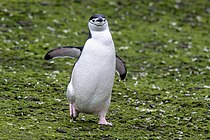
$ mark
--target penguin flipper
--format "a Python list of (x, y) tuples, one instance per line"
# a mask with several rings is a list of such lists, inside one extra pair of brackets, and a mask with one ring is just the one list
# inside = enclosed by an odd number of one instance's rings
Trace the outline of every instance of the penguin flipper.
[(125, 64), (120, 57), (116, 55), (116, 70), (120, 76), (122, 81), (123, 80), (124, 80), (126, 76), (127, 72), (127, 70)]
[(78, 58), (80, 55), (83, 49), (83, 47), (67, 46), (63, 47), (61, 47), (53, 49), (46, 53), (45, 57), (44, 58), (45, 60), (49, 60), (55, 58), (63, 57)]
[[(61, 47), (53, 49), (47, 52), (44, 58), (45, 60), (49, 60), (55, 58), (69, 57), (72, 58), (79, 58), (80, 55), (83, 49), (83, 45), (82, 47), (68, 46), (64, 46), (66, 47)], [(127, 72), (125, 64), (120, 57), (116, 55), (116, 70), (120, 76), (122, 81), (123, 80), (124, 80), (126, 76)]]

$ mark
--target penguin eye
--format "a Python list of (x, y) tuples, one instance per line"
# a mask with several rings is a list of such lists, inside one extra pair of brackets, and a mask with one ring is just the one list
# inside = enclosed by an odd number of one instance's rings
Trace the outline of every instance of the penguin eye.
[(95, 22), (94, 18), (92, 21), (93, 22)]

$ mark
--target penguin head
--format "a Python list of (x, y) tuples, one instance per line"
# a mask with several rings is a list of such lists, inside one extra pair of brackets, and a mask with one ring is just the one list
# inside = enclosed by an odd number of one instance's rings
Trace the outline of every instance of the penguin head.
[(103, 31), (107, 29), (108, 28), (108, 24), (107, 20), (105, 16), (101, 14), (95, 14), (90, 17), (88, 25), (90, 30), (95, 31)]

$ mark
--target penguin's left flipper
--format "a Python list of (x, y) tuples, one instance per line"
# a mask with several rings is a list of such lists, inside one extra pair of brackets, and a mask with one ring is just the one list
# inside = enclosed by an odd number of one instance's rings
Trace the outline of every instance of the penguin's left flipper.
[(53, 49), (48, 52), (47, 53), (44, 58), (45, 60), (49, 60), (55, 58), (60, 58), (64, 57), (77, 58), (79, 57), (83, 49), (83, 47), (67, 46), (63, 47), (61, 47)]
[[(83, 47), (67, 46), (63, 47), (61, 47), (53, 49), (48, 52), (47, 53), (44, 58), (45, 60), (49, 60), (55, 58), (69, 57), (72, 58), (79, 58), (80, 55), (83, 49)], [(122, 81), (123, 80), (124, 80), (126, 76), (127, 72), (125, 64), (120, 57), (116, 55), (116, 70), (120, 76)]]
[(123, 80), (124, 80), (126, 76), (127, 72), (126, 65), (125, 64), (120, 57), (116, 55), (116, 70), (120, 76), (122, 81)]

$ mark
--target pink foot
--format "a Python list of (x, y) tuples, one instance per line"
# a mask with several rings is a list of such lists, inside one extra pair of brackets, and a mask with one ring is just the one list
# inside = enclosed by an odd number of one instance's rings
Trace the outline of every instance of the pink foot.
[(73, 118), (74, 121), (78, 115), (75, 107), (74, 104), (70, 103), (69, 106), (70, 113), (70, 117)]
[(106, 117), (102, 117), (102, 115), (99, 120), (98, 124), (103, 125), (107, 125), (112, 126), (112, 123), (107, 122), (105, 118)]

